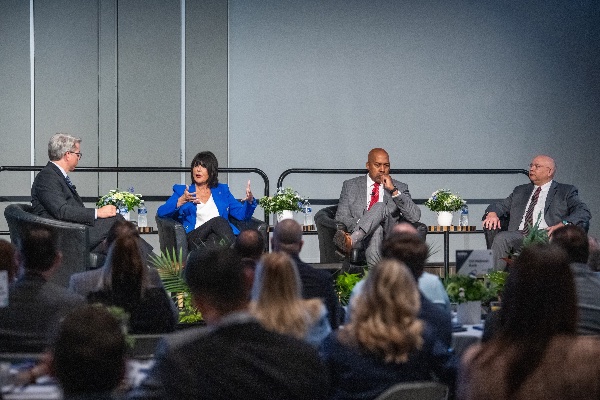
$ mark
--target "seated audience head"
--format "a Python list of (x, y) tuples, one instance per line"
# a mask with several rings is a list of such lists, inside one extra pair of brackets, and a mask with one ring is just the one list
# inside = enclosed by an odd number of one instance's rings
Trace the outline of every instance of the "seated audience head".
[(121, 235), (117, 237), (111, 247), (107, 261), (110, 268), (110, 279), (105, 286), (112, 289), (114, 293), (119, 295), (126, 303), (134, 303), (141, 298), (146, 276), (146, 268), (140, 251), (138, 238), (134, 236)]
[(418, 235), (411, 233), (393, 233), (385, 238), (382, 244), (382, 253), (383, 257), (395, 259), (405, 264), (412, 272), (416, 280), (423, 274), (425, 263), (428, 257), (428, 248), (426, 244)]
[(257, 267), (252, 294), (251, 313), (269, 330), (293, 336), (301, 339), (305, 337), (308, 331), (310, 323), (318, 319), (324, 306), (320, 299), (303, 300), (302, 295), (301, 282), (297, 268), (291, 257), (283, 252), (275, 252), (263, 256)]
[(586, 233), (582, 228), (575, 225), (566, 225), (557, 229), (552, 233), (551, 242), (561, 247), (566, 251), (571, 263), (587, 263), (589, 254), (589, 241)]
[(18, 274), (18, 267), (17, 254), (16, 247), (11, 243), (5, 240), (0, 239), (0, 271), (7, 271), (8, 279), (8, 283), (13, 282), (17, 278)]
[(274, 229), (272, 240), (272, 246), (274, 251), (282, 251), (296, 257), (300, 252), (304, 243), (302, 239), (302, 228), (299, 223), (292, 219), (285, 219), (277, 224)]
[[(205, 179), (209, 188), (217, 187), (218, 183), (218, 161), (215, 155), (209, 151), (204, 151), (197, 154), (191, 161), (191, 182), (194, 184), (204, 182)], [(202, 176), (201, 169), (205, 169), (204, 173), (209, 176)]]
[(209, 248), (202, 251), (195, 250), (189, 254), (184, 274), (185, 280), (192, 294), (192, 300), (194, 304), (202, 314), (208, 325), (218, 322), (220, 318), (230, 313), (243, 310), (247, 308), (249, 296), (249, 287), (241, 258), (235, 250), (226, 248), (213, 249)]
[(118, 237), (123, 236), (129, 236), (139, 238), (139, 233), (136, 225), (131, 222), (127, 221), (123, 219), (119, 219), (113, 223), (108, 232), (105, 241), (107, 249)]
[(255, 229), (244, 229), (237, 237), (234, 247), (242, 258), (248, 258), (257, 261), (260, 259), (263, 254), (265, 246), (264, 239), (261, 233)]
[(402, 263), (395, 259), (384, 258), (370, 270), (365, 282), (362, 293), (353, 300), (350, 322), (340, 332), (340, 340), (349, 344), (356, 344), (367, 352), (372, 353), (390, 362), (398, 363), (407, 361), (409, 355), (413, 350), (420, 349), (423, 343), (422, 333), (424, 324), (417, 317), (421, 306), (418, 288), (412, 272)]
[(418, 235), (418, 230), (411, 224), (407, 222), (401, 222), (397, 224), (392, 228), (392, 233), (402, 233)]
[(61, 323), (53, 345), (52, 352), (51, 370), (58, 380), (65, 394), (69, 397), (95, 393), (110, 392), (118, 386), (125, 374), (125, 359), (127, 346), (120, 322), (105, 308), (98, 306), (87, 305), (76, 309), (67, 315)]
[(600, 245), (595, 237), (591, 236), (588, 236), (589, 248), (589, 255), (587, 263), (593, 271), (600, 272)]
[(50, 139), (48, 145), (48, 155), (50, 161), (57, 161), (61, 160), (66, 153), (71, 152), (76, 149), (76, 145), (80, 143), (82, 139), (77, 138), (65, 133), (55, 133)]
[(569, 260), (565, 250), (554, 244), (537, 244), (526, 247), (520, 254), (515, 263), (511, 268), (504, 291), (503, 304), (500, 313), (503, 334), (508, 337), (522, 339), (527, 336), (538, 342), (557, 334), (574, 334), (576, 330), (577, 310), (577, 301), (573, 277), (569, 264)]
[(28, 271), (34, 271), (38, 273), (50, 273), (56, 269), (61, 264), (62, 256), (57, 246), (57, 236), (51, 228), (45, 227), (37, 227), (28, 230), (24, 230), (17, 246), (19, 251), (19, 255), (23, 268)]

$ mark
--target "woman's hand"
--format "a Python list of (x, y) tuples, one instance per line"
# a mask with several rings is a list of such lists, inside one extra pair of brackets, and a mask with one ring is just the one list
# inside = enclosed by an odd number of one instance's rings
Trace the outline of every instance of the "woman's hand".
[(243, 202), (247, 201), (249, 202), (253, 202), (254, 198), (250, 187), (250, 181), (249, 179), (246, 188), (246, 197), (241, 201)]
[(190, 193), (188, 189), (190, 188), (186, 185), (186, 188), (183, 193), (178, 200), (177, 204), (177, 208), (179, 208), (184, 204), (188, 202), (192, 202), (196, 203), (196, 194), (194, 193)]

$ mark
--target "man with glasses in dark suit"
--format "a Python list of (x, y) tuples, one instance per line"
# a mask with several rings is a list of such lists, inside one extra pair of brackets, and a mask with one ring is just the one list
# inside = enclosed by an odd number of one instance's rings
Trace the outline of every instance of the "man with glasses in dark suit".
[(571, 224), (581, 226), (587, 224), (591, 218), (591, 214), (586, 204), (581, 201), (578, 196), (578, 189), (572, 185), (559, 183), (553, 180), (556, 170), (555, 160), (546, 155), (537, 155), (529, 165), (529, 176), (531, 183), (518, 186), (514, 189), (510, 196), (499, 202), (492, 204), (486, 209), (483, 220), (483, 227), (487, 229), (500, 229), (500, 218), (509, 218), (508, 230), (499, 232), (495, 237), (491, 246), (496, 262), (496, 269), (503, 269), (507, 266), (504, 258), (512, 251), (519, 251), (522, 245), (524, 235), (526, 235), (539, 218), (539, 228), (547, 230), (549, 236), (559, 227)]
[(49, 162), (37, 175), (33, 183), (31, 190), (33, 213), (42, 217), (88, 225), (90, 237), (90, 251), (103, 252), (101, 244), (117, 217), (117, 211), (115, 205), (107, 205), (97, 209), (91, 208), (86, 208), (69, 177), (68, 173), (73, 172), (82, 156), (80, 148), (81, 139), (64, 133), (57, 133), (50, 138), (48, 149)]

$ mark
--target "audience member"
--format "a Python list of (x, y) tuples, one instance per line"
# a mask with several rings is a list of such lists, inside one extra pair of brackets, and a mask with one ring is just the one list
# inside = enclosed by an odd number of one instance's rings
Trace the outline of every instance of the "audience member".
[(178, 313), (172, 300), (162, 287), (148, 287), (147, 283), (148, 267), (144, 264), (138, 244), (137, 238), (133, 236), (119, 236), (113, 244), (108, 257), (108, 264), (110, 268), (110, 274), (100, 290), (89, 293), (87, 297), (89, 303), (98, 302), (108, 306), (116, 306), (125, 310), (129, 315), (129, 331), (135, 334), (164, 333), (173, 331), (178, 321)]
[(84, 298), (70, 292), (66, 289), (49, 281), (50, 277), (57, 271), (60, 266), (62, 256), (57, 247), (57, 236), (50, 228), (36, 228), (28, 230), (24, 230), (17, 246), (24, 273), (18, 280), (9, 284), (9, 305), (0, 309), (0, 351), (17, 352), (40, 352), (48, 345), (48, 335), (56, 326), (59, 320), (70, 311), (77, 306), (85, 304)]
[(325, 368), (313, 347), (297, 339), (267, 330), (247, 312), (249, 295), (241, 258), (233, 249), (222, 249), (190, 253), (185, 270), (185, 278), (190, 289), (193, 302), (202, 314), (208, 327), (202, 328), (193, 328), (165, 337), (156, 354), (156, 363), (140, 387), (130, 393), (130, 399), (176, 399), (181, 400), (202, 398), (217, 399), (323, 399), (327, 396), (329, 385)]
[[(438, 276), (425, 271), (424, 270), (418, 279), (418, 285), (419, 289), (427, 299), (443, 308), (449, 312), (450, 312), (450, 301), (447, 293), (441, 280)], [(395, 233), (408, 233), (416, 235), (421, 238), (418, 231), (412, 224), (405, 222), (401, 222), (393, 227), (392, 232)], [(429, 253), (429, 247), (428, 249), (428, 255)]]
[(589, 244), (586, 232), (581, 228), (574, 225), (567, 225), (554, 231), (552, 238), (553, 243), (563, 248), (567, 253), (574, 278), (577, 297), (578, 319), (577, 330), (579, 334), (590, 335), (600, 335), (600, 276), (590, 268), (587, 264), (589, 253)]
[(556, 166), (553, 159), (545, 155), (539, 155), (534, 158), (529, 166), (529, 178), (532, 183), (517, 186), (506, 199), (488, 206), (483, 219), (483, 227), (487, 229), (500, 229), (500, 218), (508, 219), (508, 230), (498, 232), (493, 241), (491, 248), (495, 257), (497, 269), (503, 269), (507, 266), (504, 259), (512, 251), (517, 251), (521, 248), (524, 236), (539, 218), (540, 222), (539, 227), (547, 230), (549, 235), (553, 234), (554, 230), (566, 224), (582, 225), (590, 221), (591, 215), (587, 205), (579, 199), (577, 187), (571, 185), (559, 183), (553, 180), (556, 170)]
[(332, 331), (327, 317), (327, 311), (322, 301), (317, 298), (303, 299), (301, 295), (301, 283), (296, 266), (291, 258), (285, 252), (276, 252), (263, 256), (257, 267), (251, 299), (250, 311), (263, 326), (272, 331), (302, 339), (318, 347), (323, 339)]
[(11, 243), (5, 240), (0, 239), (0, 271), (7, 271), (8, 282), (10, 283), (14, 281), (18, 276), (19, 272), (18, 271), (17, 250), (15, 246)]
[(336, 213), (335, 220), (344, 224), (350, 234), (342, 230), (337, 231), (334, 237), (335, 245), (348, 255), (354, 249), (364, 249), (368, 266), (374, 265), (381, 258), (380, 249), (382, 240), (390, 231), (393, 225), (400, 221), (417, 222), (421, 214), (419, 207), (413, 202), (406, 184), (392, 179), (389, 174), (390, 164), (388, 152), (381, 148), (373, 148), (368, 154), (368, 159), (366, 163), (367, 174), (345, 181), (342, 188)]
[(234, 247), (242, 258), (248, 258), (258, 262), (262, 256), (265, 250), (265, 242), (261, 233), (255, 229), (245, 229), (239, 233), (236, 239)]
[(600, 398), (600, 339), (594, 336), (576, 336), (577, 312), (577, 302), (574, 282), (567, 255), (562, 248), (553, 244), (538, 244), (525, 247), (512, 267), (505, 287), (500, 317), (502, 322), (498, 332), (489, 342), (471, 346), (464, 355), (458, 385), (458, 399), (473, 399), (543, 399), (580, 400)]
[[(391, 258), (404, 263), (410, 270), (417, 282), (423, 272), (425, 263), (427, 259), (428, 249), (426, 245), (418, 235), (407, 233), (393, 233), (386, 238), (382, 244), (382, 253), (384, 257)], [(442, 308), (428, 300), (420, 290), (420, 308), (418, 317), (430, 326), (437, 338), (449, 348), (452, 341), (452, 327), (450, 311)], [(347, 320), (349, 320), (353, 311), (355, 299), (362, 295), (363, 286), (365, 281), (363, 280), (356, 285), (352, 292), (348, 307), (348, 313)]]
[(50, 373), (56, 377), (63, 391), (65, 400), (87, 399), (102, 400), (112, 400), (114, 391), (124, 378), (126, 370), (126, 353), (127, 347), (124, 335), (119, 321), (104, 307), (92, 306), (88, 305), (77, 309), (68, 314), (60, 326), (51, 351)]
[(421, 295), (418, 290), (413, 274), (404, 264), (392, 259), (383, 259), (369, 271), (362, 293), (355, 300), (350, 322), (341, 329), (326, 338), (322, 347), (323, 356), (328, 366), (333, 388), (331, 399), (374, 399), (387, 389), (395, 384), (402, 382), (431, 380), (434, 373), (443, 383), (453, 388), (456, 375), (457, 360), (446, 345), (441, 343), (431, 329), (418, 318)]
[[(110, 282), (112, 273), (111, 266), (113, 262), (113, 256), (106, 259), (102, 268), (73, 274), (70, 279), (69, 286), (69, 290), (86, 297), (92, 292), (100, 290), (110, 286)], [(116, 239), (121, 236), (139, 238), (139, 233), (136, 226), (132, 223), (121, 219), (113, 224), (110, 229), (104, 242), (104, 246), (109, 254), (111, 252), (112, 246)], [(156, 269), (147, 267), (144, 271), (145, 273), (143, 284), (144, 290), (155, 287), (163, 288), (163, 284)], [(145, 260), (148, 255), (144, 253), (145, 248), (141, 247), (142, 259)]]
[(292, 258), (297, 267), (300, 277), (302, 285), (302, 295), (305, 299), (318, 298), (322, 299), (327, 309), (329, 322), (332, 329), (337, 329), (344, 320), (344, 310), (341, 306), (334, 289), (333, 279), (330, 274), (325, 271), (319, 270), (302, 261), (299, 256), (304, 243), (302, 239), (302, 227), (295, 221), (291, 219), (287, 219), (278, 223), (274, 230), (272, 240), (272, 247), (274, 251), (278, 251), (286, 253)]

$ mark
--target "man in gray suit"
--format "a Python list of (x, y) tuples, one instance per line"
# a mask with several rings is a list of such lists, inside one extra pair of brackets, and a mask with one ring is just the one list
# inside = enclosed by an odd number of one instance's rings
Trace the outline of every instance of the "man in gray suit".
[(48, 281), (61, 265), (62, 256), (57, 247), (57, 235), (48, 228), (37, 228), (23, 231), (23, 236), (18, 244), (19, 256), (25, 273), (17, 281), (10, 284), (9, 289), (9, 305), (0, 309), (0, 351), (9, 352), (42, 352), (48, 344), (48, 334), (55, 330), (61, 318), (76, 307), (85, 304), (84, 298), (76, 294), (71, 293), (65, 288)]
[(547, 230), (550, 236), (559, 227), (570, 224), (582, 226), (588, 223), (591, 218), (590, 212), (586, 204), (581, 201), (578, 196), (578, 189), (574, 186), (553, 181), (556, 170), (555, 162), (551, 157), (544, 155), (539, 155), (534, 158), (529, 166), (529, 176), (531, 183), (518, 186), (514, 189), (510, 196), (499, 202), (490, 205), (486, 210), (483, 220), (483, 227), (487, 229), (500, 229), (500, 218), (509, 218), (508, 230), (499, 232), (495, 237), (491, 248), (495, 257), (497, 270), (506, 268), (506, 263), (502, 258), (507, 256), (511, 251), (517, 251), (521, 248), (524, 236), (539, 218), (540, 222), (539, 227)]
[(391, 178), (389, 174), (390, 164), (388, 152), (381, 148), (374, 148), (369, 152), (366, 164), (367, 174), (345, 181), (343, 184), (335, 219), (345, 225), (350, 233), (339, 231), (334, 236), (335, 243), (344, 253), (349, 254), (355, 249), (365, 249), (367, 265), (374, 265), (380, 258), (380, 246), (385, 235), (399, 222), (406, 221), (413, 223), (419, 220), (421, 211), (411, 198), (407, 185)]

